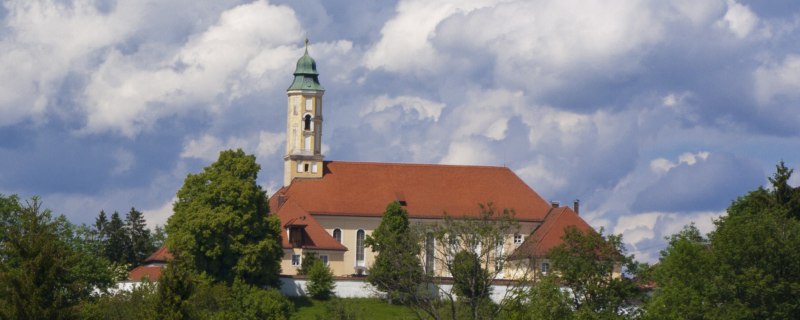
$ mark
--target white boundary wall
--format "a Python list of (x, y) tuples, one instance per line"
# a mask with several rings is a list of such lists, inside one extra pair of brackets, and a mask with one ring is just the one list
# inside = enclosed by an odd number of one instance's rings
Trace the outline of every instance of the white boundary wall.
[[(334, 293), (337, 297), (348, 298), (363, 298), (380, 297), (381, 293), (364, 279), (334, 279), (335, 286)], [(284, 295), (291, 296), (302, 296), (306, 295), (306, 288), (308, 281), (307, 279), (297, 278), (281, 277), (282, 285), (280, 290)], [(498, 303), (502, 301), (506, 296), (510, 296), (510, 292), (515, 287), (512, 285), (507, 285), (495, 284), (492, 291), (491, 298), (494, 302)], [(445, 291), (452, 291), (452, 284), (441, 284), (441, 289)]]

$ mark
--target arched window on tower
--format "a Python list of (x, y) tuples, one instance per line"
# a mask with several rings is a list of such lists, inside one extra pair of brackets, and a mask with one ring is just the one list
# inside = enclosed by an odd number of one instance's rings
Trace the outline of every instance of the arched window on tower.
[(304, 117), (304, 130), (311, 130), (311, 116), (310, 114), (306, 114)]

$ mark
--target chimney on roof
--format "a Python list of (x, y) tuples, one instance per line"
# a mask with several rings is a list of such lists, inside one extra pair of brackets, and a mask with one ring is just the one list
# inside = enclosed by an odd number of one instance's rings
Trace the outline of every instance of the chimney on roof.
[(551, 201), (551, 204), (552, 208), (559, 208), (560, 206), (560, 202), (558, 201)]
[(579, 208), (580, 210), (580, 201), (579, 199), (575, 199), (573, 203), (573, 211), (577, 214), (579, 215), (580, 213)]

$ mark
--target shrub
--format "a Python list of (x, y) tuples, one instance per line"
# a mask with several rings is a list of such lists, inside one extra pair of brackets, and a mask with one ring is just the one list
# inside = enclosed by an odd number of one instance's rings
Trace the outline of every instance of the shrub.
[(330, 298), (333, 294), (333, 290), (335, 286), (332, 272), (321, 260), (317, 260), (311, 267), (308, 273), (308, 278), (307, 291), (313, 298), (323, 300)]

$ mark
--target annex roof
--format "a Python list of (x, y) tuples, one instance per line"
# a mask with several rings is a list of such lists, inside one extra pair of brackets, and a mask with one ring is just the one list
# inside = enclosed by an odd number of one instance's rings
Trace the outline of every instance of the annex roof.
[[(303, 244), (303, 248), (323, 250), (328, 250), (347, 251), (347, 248), (332, 237), (316, 220), (311, 217), (309, 213), (299, 206), (293, 200), (289, 200), (281, 206), (280, 212), (278, 215), (281, 221), (282, 230), (292, 227), (297, 227), (302, 229), (306, 236)], [(292, 248), (289, 242), (288, 234), (282, 234), (282, 244), (283, 248)]]
[(562, 243), (562, 237), (564, 236), (566, 227), (573, 226), (582, 231), (590, 231), (594, 232), (594, 229), (589, 225), (576, 213), (570, 207), (566, 207), (553, 208), (548, 214), (544, 221), (512, 254), (510, 259), (536, 258), (545, 257), (552, 248)]
[(146, 263), (161, 262), (165, 263), (172, 259), (173, 259), (173, 255), (169, 251), (166, 246), (162, 246), (159, 248), (144, 261)]
[(164, 266), (162, 265), (152, 264), (154, 265), (145, 265), (139, 266), (130, 271), (129, 274), (128, 280), (137, 282), (142, 280), (147, 279), (151, 282), (156, 282), (160, 279), (161, 271)]
[(496, 209), (513, 209), (519, 221), (542, 221), (550, 208), (549, 204), (507, 167), (414, 164), (326, 161), (322, 179), (296, 179), (289, 185), (279, 190), (270, 200), (273, 212), (281, 212), (277, 202), (291, 200), (312, 215), (365, 216), (380, 217), (389, 203), (393, 201), (402, 201), (411, 218), (441, 218), (445, 212), (453, 216), (476, 215), (480, 212), (479, 203), (493, 203)]

